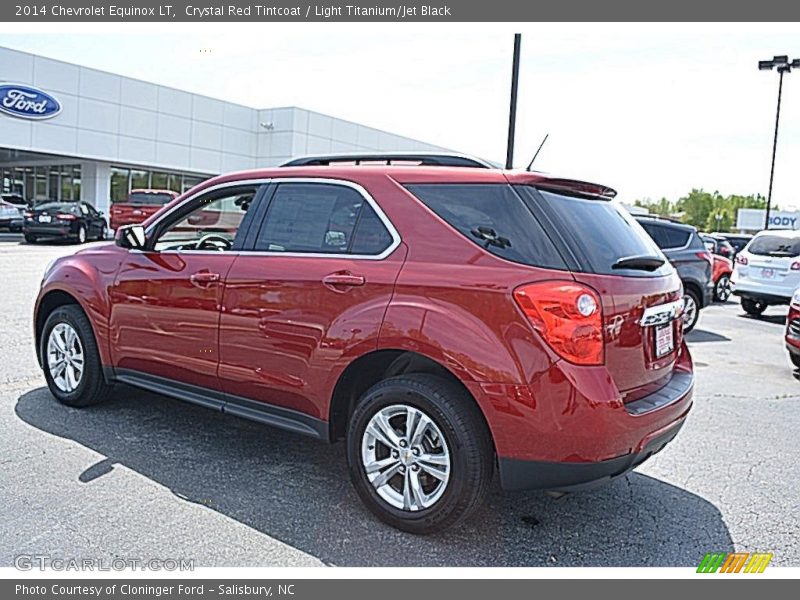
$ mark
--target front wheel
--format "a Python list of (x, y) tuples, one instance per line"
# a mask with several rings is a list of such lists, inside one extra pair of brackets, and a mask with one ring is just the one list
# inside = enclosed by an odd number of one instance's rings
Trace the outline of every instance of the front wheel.
[(766, 303), (760, 300), (756, 300), (748, 298), (741, 298), (741, 304), (742, 308), (748, 315), (755, 316), (760, 316), (765, 311), (767, 307)]
[(698, 295), (692, 289), (686, 289), (684, 293), (683, 328), (684, 333), (690, 332), (695, 326), (699, 317), (700, 303)]
[(40, 354), (45, 376), (49, 389), (59, 402), (69, 406), (82, 407), (99, 403), (106, 398), (110, 388), (103, 378), (102, 367), (96, 343), (90, 322), (79, 306), (72, 305), (58, 307), (48, 316), (43, 329), (40, 345)]
[(457, 384), (429, 374), (410, 374), (390, 378), (376, 384), (362, 396), (352, 415), (347, 434), (347, 457), (351, 479), (360, 498), (377, 517), (396, 528), (416, 534), (426, 534), (442, 530), (464, 520), (482, 503), (491, 480), (493, 467), (493, 450), (489, 433), (474, 399)]
[(722, 275), (716, 282), (714, 290), (714, 299), (723, 303), (727, 301), (731, 294), (731, 288), (730, 277), (727, 275)]

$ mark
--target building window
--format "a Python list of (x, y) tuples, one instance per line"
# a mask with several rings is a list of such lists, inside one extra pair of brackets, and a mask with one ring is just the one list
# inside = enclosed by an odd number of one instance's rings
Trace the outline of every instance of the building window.
[(138, 169), (130, 169), (123, 167), (111, 166), (110, 197), (112, 203), (126, 201), (131, 191), (135, 189), (164, 189), (182, 193), (204, 181), (207, 177), (179, 173), (150, 171)]

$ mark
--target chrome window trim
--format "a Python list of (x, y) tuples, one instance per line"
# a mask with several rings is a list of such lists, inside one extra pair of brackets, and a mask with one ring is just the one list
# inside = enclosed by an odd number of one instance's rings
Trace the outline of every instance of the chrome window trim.
[[(343, 258), (359, 260), (382, 260), (389, 256), (395, 251), (402, 241), (399, 233), (377, 202), (364, 187), (357, 183), (347, 180), (328, 177), (285, 177), (237, 180), (222, 183), (207, 187), (193, 194), (171, 208), (167, 211), (147, 228), (146, 236), (150, 234), (164, 219), (187, 204), (206, 194), (229, 187), (236, 187), (252, 185), (260, 186), (267, 184), (296, 183), (316, 183), (342, 186), (351, 188), (359, 193), (374, 211), (391, 236), (392, 240), (391, 244), (379, 254), (317, 253), (289, 252), (251, 250), (241, 250), (225, 253), (231, 255), (297, 257), (318, 258)], [(208, 254), (219, 255), (221, 251), (213, 250), (168, 250), (154, 251), (163, 254)]]

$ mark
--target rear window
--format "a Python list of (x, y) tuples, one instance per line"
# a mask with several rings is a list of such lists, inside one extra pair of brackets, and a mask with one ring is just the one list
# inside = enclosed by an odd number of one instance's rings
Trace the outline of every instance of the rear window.
[(527, 186), (518, 186), (519, 193), (530, 203), (539, 205), (560, 231), (566, 244), (579, 254), (578, 258), (582, 269), (599, 274), (647, 276), (663, 274), (663, 267), (651, 272), (613, 269), (613, 265), (623, 258), (641, 256), (661, 256), (658, 247), (636, 221), (623, 207), (612, 201), (568, 196)]
[(493, 254), (511, 261), (538, 267), (566, 270), (566, 265), (555, 246), (529, 208), (511, 186), (504, 184), (414, 184), (405, 187), (441, 218), (471, 241)]
[(753, 239), (747, 249), (751, 254), (762, 255), (775, 256), (794, 257), (800, 255), (800, 236), (796, 237), (788, 237), (772, 235), (760, 235)]
[(76, 214), (80, 212), (79, 206), (75, 203), (46, 202), (36, 206), (36, 210), (55, 211), (59, 211), (71, 213), (75, 213)]
[(130, 204), (145, 205), (165, 205), (175, 197), (166, 193), (143, 193), (135, 192), (130, 194), (126, 202)]

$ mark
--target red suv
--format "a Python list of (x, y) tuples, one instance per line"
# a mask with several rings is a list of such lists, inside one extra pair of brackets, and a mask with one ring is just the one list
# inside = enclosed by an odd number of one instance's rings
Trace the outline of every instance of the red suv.
[(445, 157), (422, 157), (413, 165), (352, 165), (310, 163), (220, 176), (197, 186), (143, 224), (122, 228), (115, 242), (58, 259), (46, 270), (34, 315), (36, 347), (51, 393), (65, 405), (84, 406), (100, 402), (118, 381), (329, 442), (344, 438), (351, 479), (359, 496), (378, 517), (398, 528), (421, 534), (442, 529), (464, 519), (482, 502), (496, 469), (504, 489), (580, 490), (605, 482), (636, 467), (675, 437), (692, 405), (693, 366), (681, 329), (682, 287), (676, 272), (641, 227), (614, 200), (609, 188), (532, 173), (490, 169), (483, 163), (453, 168)]
[(109, 222), (111, 229), (117, 229), (125, 225), (141, 223), (157, 212), (165, 205), (174, 200), (178, 194), (171, 190), (147, 189), (133, 189), (130, 193), (126, 201), (112, 203)]

